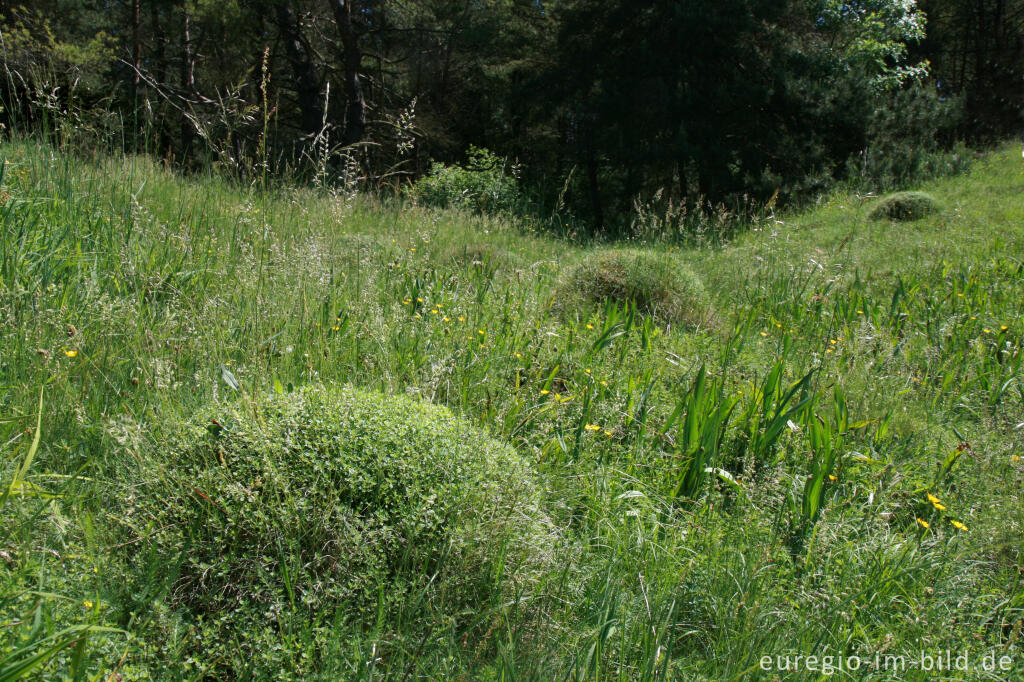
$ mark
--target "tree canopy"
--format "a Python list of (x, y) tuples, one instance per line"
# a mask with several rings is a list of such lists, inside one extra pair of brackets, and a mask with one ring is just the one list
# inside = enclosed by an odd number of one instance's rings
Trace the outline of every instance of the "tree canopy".
[(70, 0), (1, 1), (4, 126), (56, 127), (59, 121), (133, 149), (150, 151), (185, 169), (211, 163), (244, 177), (289, 171), (311, 180), (336, 181), (347, 174), (371, 186), (400, 183), (426, 174), (433, 162), (458, 162), (473, 146), (521, 162), (528, 194), (539, 204), (562, 203), (599, 231), (618, 220), (638, 197), (658, 196), (685, 205), (811, 195), (849, 174), (873, 147), (885, 147), (894, 158), (961, 138), (996, 138), (1020, 131), (1024, 3), (1012, 0), (859, 0), (633, 0)]

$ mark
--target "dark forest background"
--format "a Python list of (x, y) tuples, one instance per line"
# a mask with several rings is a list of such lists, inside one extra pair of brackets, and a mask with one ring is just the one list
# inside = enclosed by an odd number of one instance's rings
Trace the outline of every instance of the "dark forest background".
[(92, 148), (149, 153), (184, 171), (213, 167), (245, 180), (267, 182), (277, 178), (371, 190), (404, 188), (434, 170), (472, 160), (469, 169), (517, 182), (516, 207), (546, 216), (560, 211), (594, 231), (614, 232), (638, 209), (671, 206), (684, 211), (714, 204), (736, 210), (771, 201), (803, 202), (842, 182), (868, 183), (874, 190), (903, 186), (955, 164), (947, 152), (960, 142), (978, 146), (1021, 133), (1024, 98), (1024, 0), (871, 0), (857, 3), (828, 0), (415, 0), (0, 0), (2, 122), (8, 134), (29, 130)]

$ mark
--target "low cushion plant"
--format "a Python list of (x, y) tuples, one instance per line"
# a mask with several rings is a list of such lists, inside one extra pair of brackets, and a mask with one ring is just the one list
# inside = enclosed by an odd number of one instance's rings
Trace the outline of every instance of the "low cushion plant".
[(875, 220), (887, 219), (897, 221), (909, 221), (921, 218), (941, 210), (939, 202), (930, 194), (923, 192), (908, 191), (895, 193), (884, 197), (871, 212), (871, 218)]
[[(444, 408), (416, 400), (341, 387), (316, 386), (230, 406), (213, 405), (166, 429), (168, 439), (147, 467), (126, 513), (137, 536), (127, 560), (140, 550), (165, 556), (171, 581), (171, 606), (199, 624), (205, 654), (239, 662), (269, 654), (256, 648), (275, 639), (275, 613), (307, 610), (311, 624), (365, 619), (414, 611), (416, 603), (449, 613), (470, 612), (523, 586), (555, 547), (555, 535), (540, 508), (537, 485), (530, 468), (511, 447), (493, 439)], [(254, 649), (238, 653), (236, 640)]]
[(628, 249), (598, 252), (588, 257), (571, 271), (562, 286), (562, 306), (567, 301), (579, 301), (601, 303), (609, 299), (634, 305), (641, 311), (666, 322), (677, 322), (696, 327), (707, 323), (711, 318), (709, 299), (699, 276), (670, 253)]

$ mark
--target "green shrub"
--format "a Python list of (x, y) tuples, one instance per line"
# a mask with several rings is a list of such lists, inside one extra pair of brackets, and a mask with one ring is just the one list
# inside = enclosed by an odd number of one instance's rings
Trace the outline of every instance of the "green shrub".
[(709, 300), (701, 280), (692, 270), (668, 253), (636, 250), (616, 250), (598, 253), (586, 259), (571, 272), (562, 286), (561, 304), (574, 300), (601, 303), (608, 299), (635, 304), (640, 311), (667, 322), (680, 322), (692, 326), (699, 326), (711, 320)]
[(515, 208), (520, 196), (516, 168), (505, 160), (498, 158), (491, 151), (470, 146), (469, 159), (465, 166), (434, 163), (429, 173), (414, 184), (413, 191), (417, 199), (425, 205), (438, 207), (461, 206), (485, 213), (509, 212)]
[(402, 613), (409, 619), (410, 605), (424, 603), (434, 612), (472, 613), (500, 593), (504, 597), (530, 579), (554, 544), (553, 531), (540, 510), (537, 487), (529, 468), (513, 450), (451, 414), (447, 409), (404, 397), (391, 397), (350, 388), (312, 387), (233, 408), (215, 405), (172, 427), (123, 517), (132, 519), (142, 542), (125, 546), (164, 557), (169, 573), (175, 565), (171, 605), (198, 627), (205, 659), (223, 655), (222, 666), (274, 666), (273, 652), (260, 643), (273, 642), (281, 622), (335, 626), (344, 622), (365, 622)]
[(875, 220), (886, 219), (900, 221), (906, 221), (915, 220), (941, 210), (939, 203), (933, 196), (924, 192), (897, 192), (882, 199), (871, 212), (871, 218)]

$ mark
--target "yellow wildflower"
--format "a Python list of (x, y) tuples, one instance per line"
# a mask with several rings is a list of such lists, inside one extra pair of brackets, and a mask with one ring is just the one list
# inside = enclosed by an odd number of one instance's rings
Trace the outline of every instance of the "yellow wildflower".
[(922, 526), (923, 528), (928, 529), (930, 528), (930, 524), (922, 519), (921, 518), (917, 518), (916, 520), (918, 524)]
[(955, 520), (951, 520), (952, 525), (959, 530), (963, 531), (967, 531), (968, 529), (965, 524), (959, 521)]
[(946, 509), (945, 505), (943, 505), (939, 499), (933, 495), (929, 493), (927, 495), (928, 500), (932, 503), (935, 508), (941, 511)]
[(78, 353), (78, 351), (74, 349), (70, 349), (72, 350), (65, 350), (64, 353), (67, 357), (72, 358), (76, 357)]
[(586, 424), (584, 428), (588, 431), (597, 431), (601, 430), (601, 427), (597, 425), (591, 424)]

